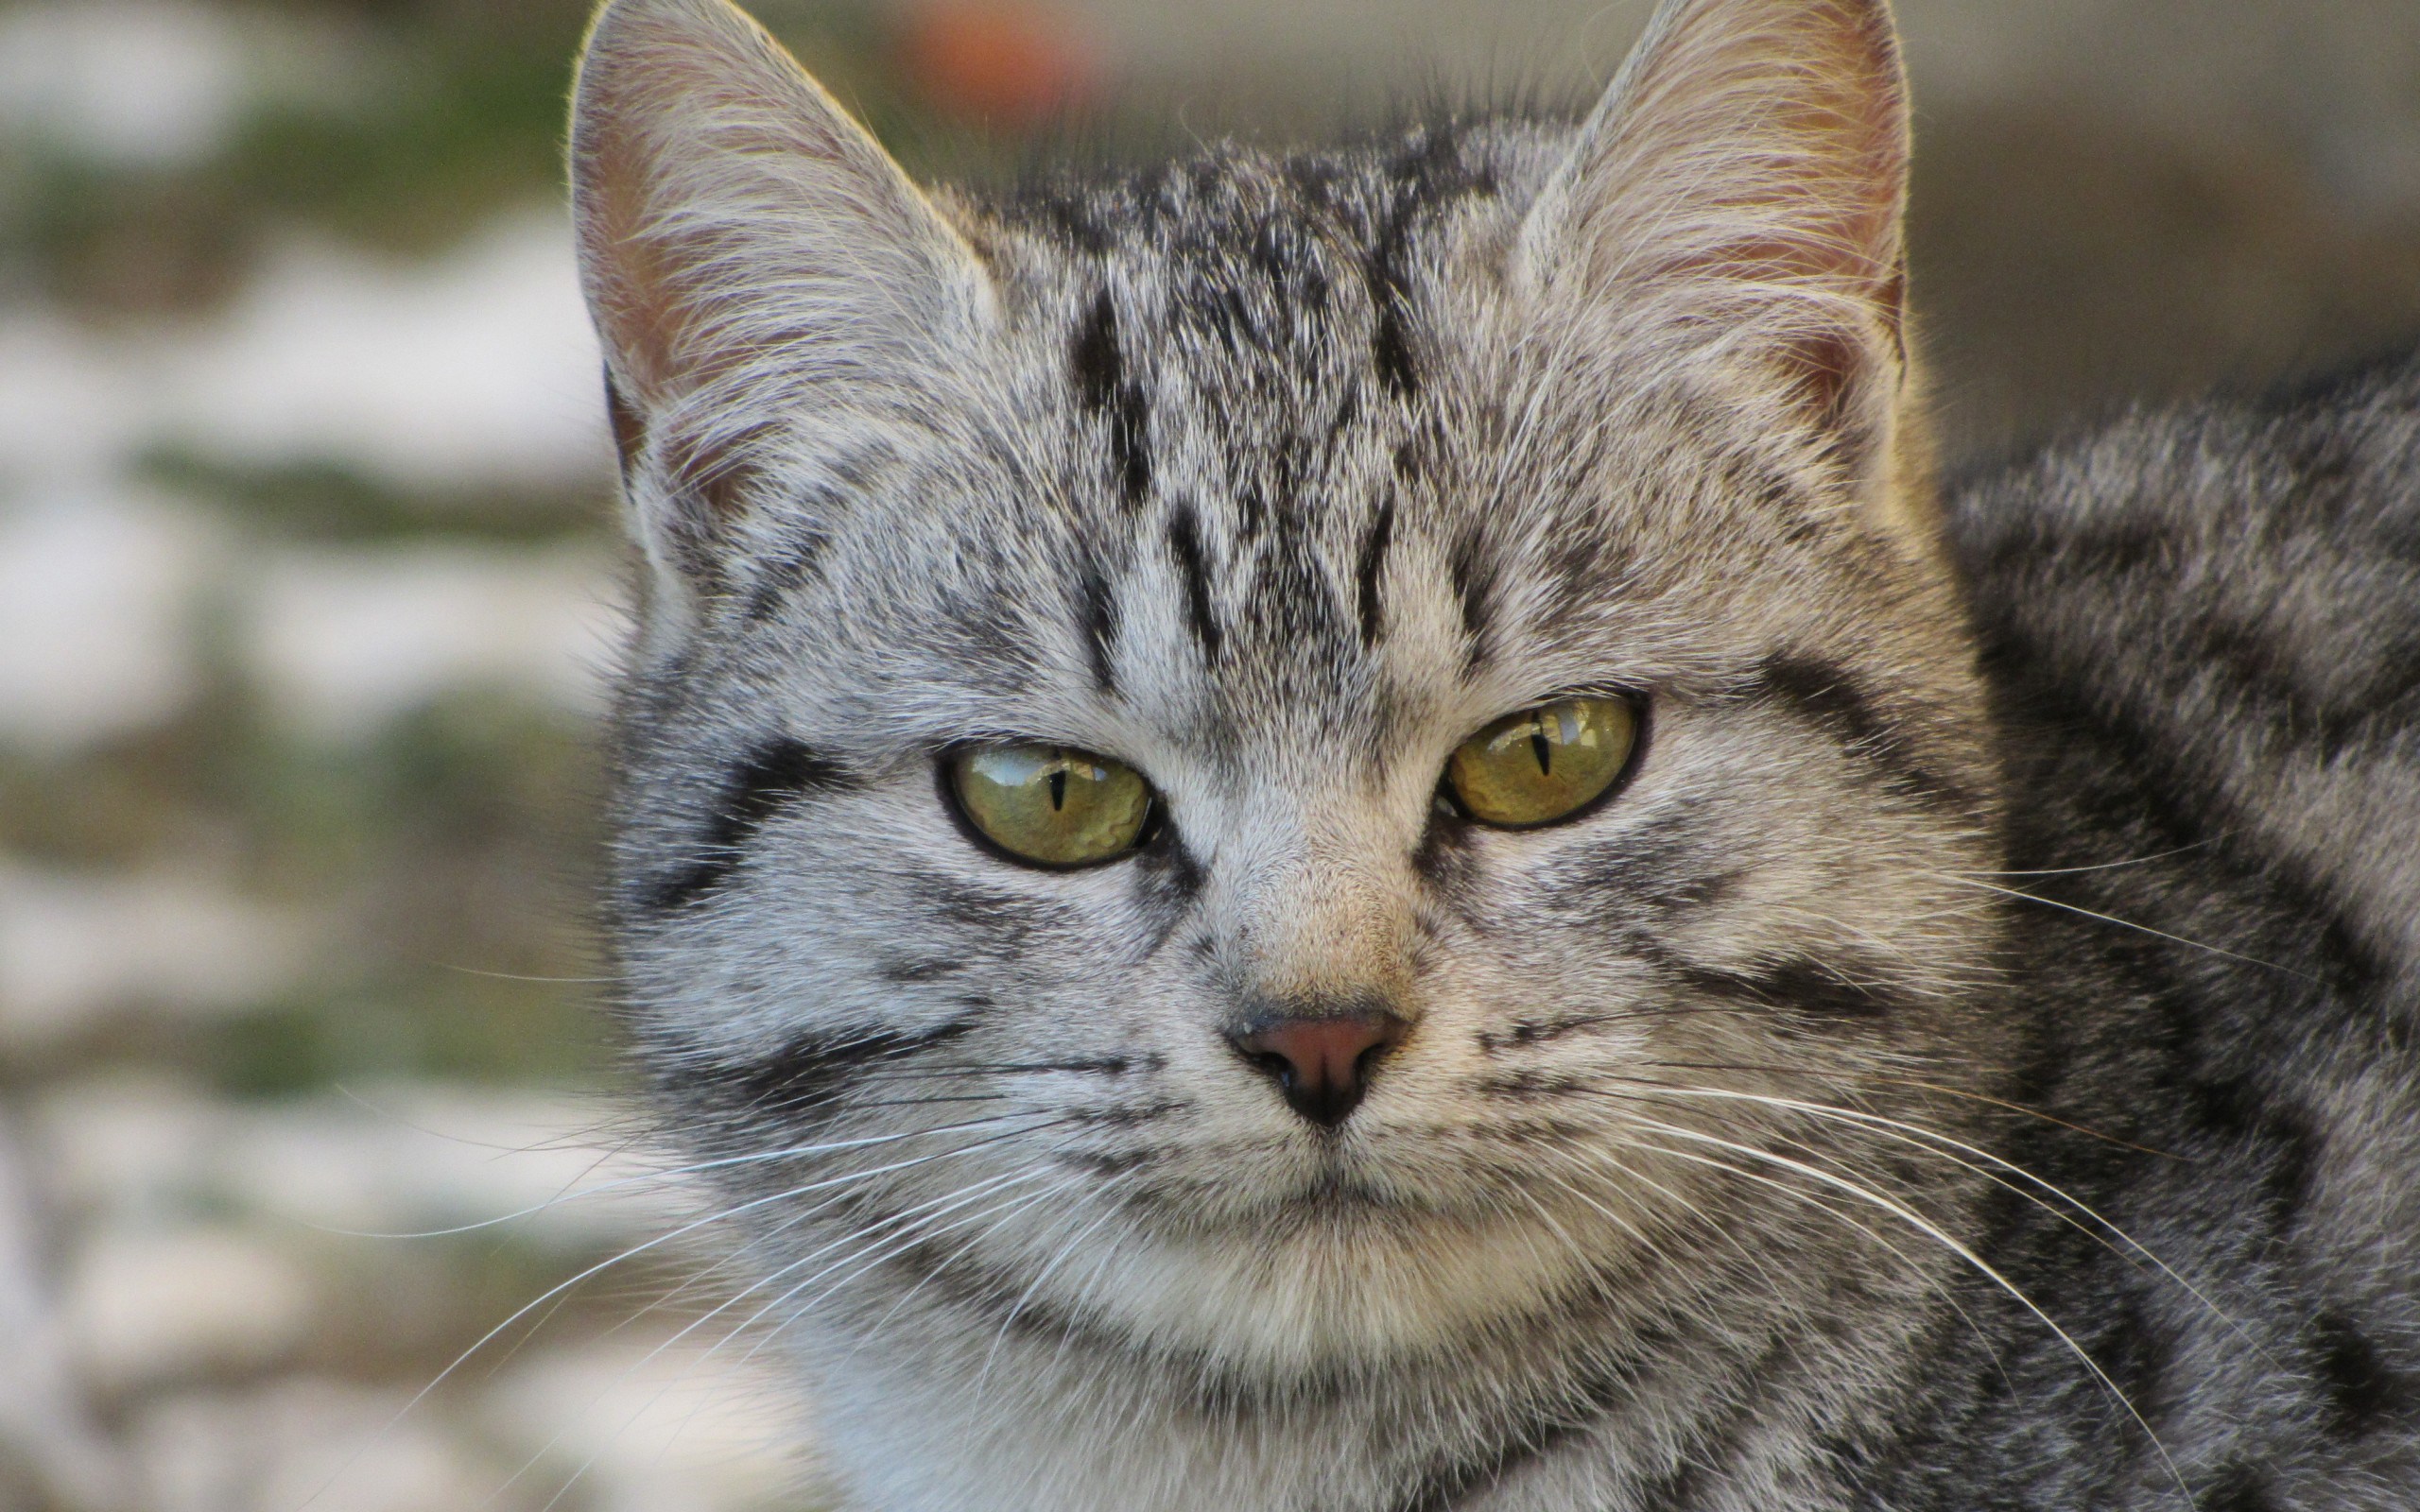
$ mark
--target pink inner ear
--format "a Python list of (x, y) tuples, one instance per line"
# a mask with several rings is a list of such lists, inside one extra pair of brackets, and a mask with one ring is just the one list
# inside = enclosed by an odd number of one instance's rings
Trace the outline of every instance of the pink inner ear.
[[(652, 158), (633, 143), (634, 127), (621, 113), (633, 100), (592, 95), (582, 102), (604, 105), (581, 123), (579, 191), (579, 227), (595, 300), (594, 307), (619, 376), (608, 384), (609, 417), (626, 478), (641, 460), (648, 438), (648, 418), (687, 387), (712, 377), (691, 315), (683, 244), (647, 230), (659, 214)], [(667, 487), (691, 498), (699, 507), (686, 511), (709, 528), (735, 512), (744, 472), (724, 450), (676, 445), (660, 456)]]
[(632, 148), (625, 124), (609, 116), (583, 123), (578, 182), (579, 229), (598, 320), (620, 372), (635, 391), (622, 398), (644, 410), (663, 401), (675, 381), (677, 355), (683, 348), (681, 308), (665, 247), (641, 233), (651, 217), (649, 173), (645, 154)]
[(745, 381), (767, 349), (795, 342), (802, 356), (838, 352), (839, 361), (785, 365), (779, 381), (808, 383), (875, 346), (899, 309), (927, 310), (941, 302), (899, 286), (907, 279), (929, 279), (953, 249), (950, 233), (879, 146), (760, 27), (722, 0), (617, 0), (603, 12), (581, 66), (573, 128), (573, 191), (584, 281), (610, 362), (614, 431), (626, 471), (652, 464), (694, 527), (709, 533), (742, 507), (752, 471), (751, 395), (718, 391)]
[(700, 274), (717, 258), (712, 236), (668, 236), (661, 229), (666, 215), (690, 207), (719, 169), (735, 184), (745, 185), (754, 163), (790, 157), (838, 159), (842, 150), (830, 132), (816, 130), (823, 106), (801, 69), (746, 16), (716, 0), (625, 0), (605, 11), (580, 67), (573, 133), (574, 197), (583, 257), (597, 318), (635, 406), (647, 412), (715, 374), (700, 328)]

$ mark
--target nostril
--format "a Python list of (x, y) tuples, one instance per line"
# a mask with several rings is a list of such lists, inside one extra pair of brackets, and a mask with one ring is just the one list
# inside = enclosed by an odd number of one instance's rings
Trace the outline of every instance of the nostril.
[(1290, 1106), (1307, 1120), (1324, 1126), (1338, 1125), (1360, 1104), (1376, 1063), (1402, 1039), (1406, 1025), (1392, 1014), (1287, 1019), (1259, 1023), (1230, 1037), (1247, 1062), (1273, 1079)]

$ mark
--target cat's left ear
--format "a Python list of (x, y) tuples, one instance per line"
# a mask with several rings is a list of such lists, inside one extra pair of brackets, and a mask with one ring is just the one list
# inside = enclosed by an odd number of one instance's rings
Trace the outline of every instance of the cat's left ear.
[(1903, 222), (1910, 160), (1910, 99), (1888, 0), (1667, 0), (1531, 212), (1516, 253), (1520, 272), (1551, 299), (1579, 298), (1682, 363), (1702, 355), (1770, 374), (1785, 408), (1856, 474), (1869, 474), (1888, 457), (1905, 370)]
[(865, 129), (769, 36), (727, 0), (613, 0), (601, 9), (580, 61), (571, 129), (572, 194), (584, 288), (607, 354), (609, 396), (638, 538), (676, 596), (713, 577), (715, 555), (749, 503), (764, 454), (801, 423), (843, 439), (851, 430), (943, 410), (931, 387), (959, 369), (993, 311), (991, 282), (968, 244)]

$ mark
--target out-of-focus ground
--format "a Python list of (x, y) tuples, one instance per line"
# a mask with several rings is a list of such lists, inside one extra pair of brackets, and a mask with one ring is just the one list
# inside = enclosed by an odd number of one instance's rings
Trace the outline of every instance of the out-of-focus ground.
[[(800, 1420), (711, 1279), (683, 1285), (715, 1246), (649, 1249), (554, 1297), (551, 1289), (679, 1223), (685, 1199), (623, 1138), (586, 921), (599, 780), (590, 737), (618, 623), (618, 569), (595, 374), (557, 194), (560, 110), (580, 0), (24, 0), (0, 6), (0, 1512), (463, 1512), (471, 1508), (727, 1512), (819, 1505)], [(1905, 0), (1923, 137), (1915, 215), (1917, 297), (1953, 457), (1998, 449), (2120, 399), (2308, 370), (2420, 335), (2420, 7), (2399, 0)], [(1034, 155), (1032, 123), (1074, 99), (1098, 151), (1137, 153), (1227, 130), (1311, 133), (1429, 95), (1576, 102), (1616, 60), (1646, 8), (1569, 0), (778, 1), (760, 10), (920, 168), (995, 177)]]

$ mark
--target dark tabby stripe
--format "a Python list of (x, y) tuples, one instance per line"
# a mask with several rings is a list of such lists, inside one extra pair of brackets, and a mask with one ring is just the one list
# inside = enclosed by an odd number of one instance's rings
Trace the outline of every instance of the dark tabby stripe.
[(1888, 789), (1930, 808), (1966, 819), (1979, 818), (1982, 806), (1974, 792), (1930, 766), (1922, 757), (1915, 735), (1884, 713), (1855, 672), (1835, 662), (1779, 653), (1767, 657), (1740, 690), (1754, 700), (1780, 704), (1832, 735), (1851, 756), (1876, 768)]
[(1392, 496), (1383, 501), (1359, 556), (1357, 573), (1358, 615), (1361, 642), (1365, 648), (1374, 646), (1384, 627), (1383, 580), (1385, 558), (1391, 544), (1395, 514), (1395, 502)]
[(1143, 393), (1128, 370), (1121, 349), (1115, 308), (1108, 291), (1099, 292), (1079, 325), (1069, 350), (1072, 375), (1078, 398), (1086, 408), (1108, 419), (1112, 463), (1128, 507), (1137, 509), (1150, 492), (1152, 467), (1149, 445), (1149, 417)]
[(1466, 664), (1474, 669), (1487, 662), (1492, 650), (1497, 569), (1477, 529), (1464, 532), (1451, 556), (1449, 566), (1460, 608), (1466, 643)]
[(683, 907), (720, 887), (742, 862), (747, 841), (784, 806), (810, 793), (843, 791), (856, 784), (841, 766), (795, 739), (780, 737), (761, 743), (728, 775), (695, 858), (647, 889), (642, 902), (650, 911), (663, 912)]
[(1117, 606), (1111, 586), (1097, 561), (1085, 563), (1078, 586), (1088, 666), (1095, 688), (1104, 696), (1117, 696), (1114, 653), (1119, 628)]
[(1205, 661), (1215, 663), (1219, 660), (1223, 633), (1216, 618), (1204, 551), (1195, 512), (1189, 504), (1181, 503), (1171, 513), (1167, 533), (1170, 550), (1183, 580), (1189, 624), (1202, 648)]
[(2356, 1438), (2406, 1420), (2420, 1407), (2420, 1383), (2393, 1371), (2379, 1350), (2346, 1314), (2333, 1311), (2323, 1314), (2313, 1327), (2312, 1349), (2317, 1376), (2332, 1412), (2329, 1426), (2340, 1437)]
[(1494, 192), (1493, 174), (1463, 165), (1460, 131), (1441, 124), (1416, 134), (1390, 166), (1396, 177), (1389, 202), (1376, 226), (1364, 271), (1375, 310), (1371, 363), (1388, 392), (1407, 402), (1419, 396), (1422, 381), (1409, 336), (1411, 301), (1409, 274), (1412, 237), (1426, 218), (1458, 197)]
[(1793, 956), (1741, 971), (1721, 970), (1676, 962), (1659, 962), (1663, 970), (1697, 991), (1748, 1007), (1793, 1013), (1820, 1022), (1840, 1022), (1881, 1018), (1908, 1006), (1884, 986), (1855, 980), (1808, 957)]
[(904, 1058), (963, 1037), (977, 1027), (978, 1019), (961, 1018), (925, 1031), (904, 1031), (881, 1026), (819, 1031), (799, 1037), (755, 1065), (735, 1071), (729, 1087), (748, 1111), (763, 1114), (792, 1112), (827, 1103), (856, 1071), (874, 1062)]

